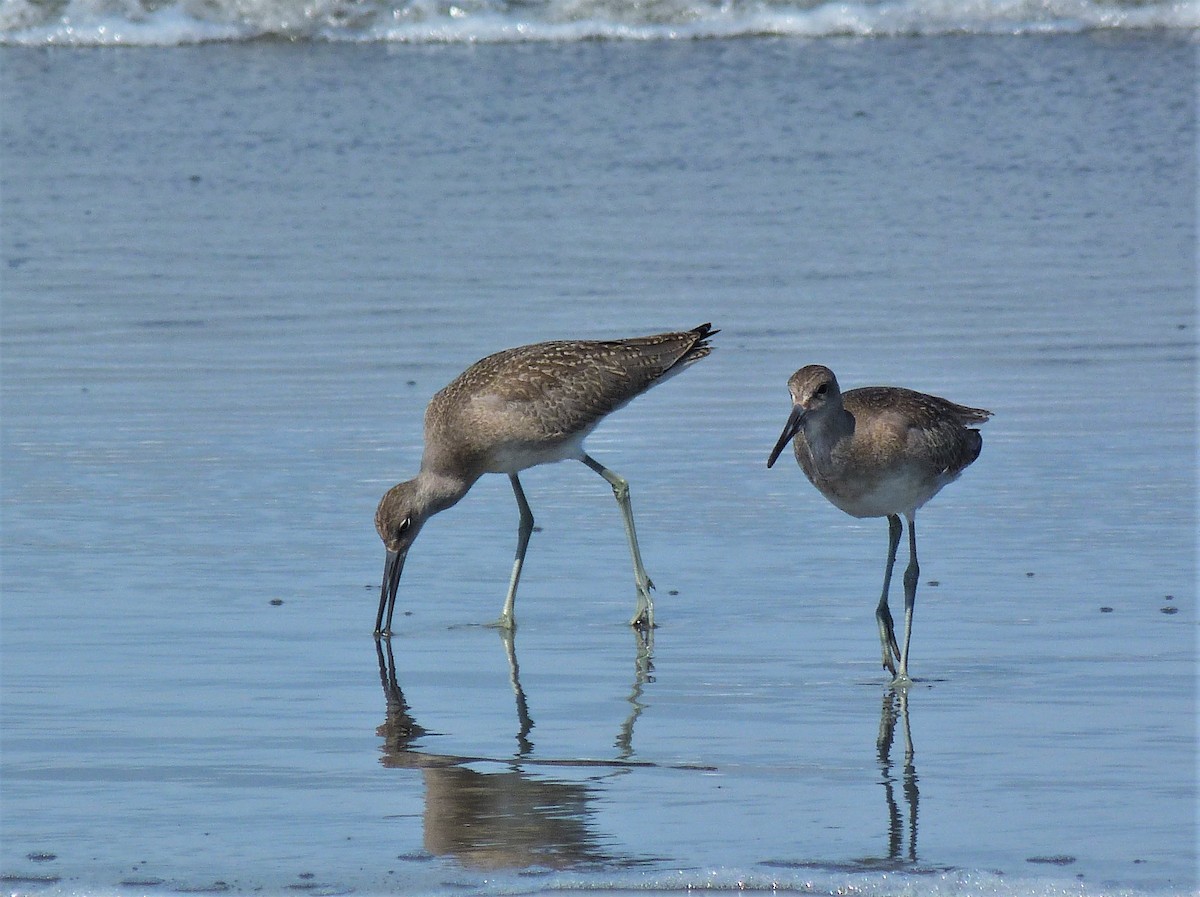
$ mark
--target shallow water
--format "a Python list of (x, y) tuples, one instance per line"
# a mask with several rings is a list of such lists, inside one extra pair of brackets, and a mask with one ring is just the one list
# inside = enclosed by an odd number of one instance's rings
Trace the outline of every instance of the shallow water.
[[(1196, 886), (1196, 362), (1194, 45), (1163, 35), (397, 48), (274, 44), (135, 51), (0, 50), (4, 83), (2, 349), (3, 550), (0, 877), (17, 893), (533, 892), (556, 889), (752, 887), (890, 894), (1194, 893)], [(545, 337), (637, 334), (711, 321), (721, 328), (712, 357), (610, 418), (589, 441), (590, 452), (629, 479), (660, 626), (647, 644), (626, 627), (635, 596), (619, 517), (606, 484), (577, 463), (538, 468), (522, 477), (540, 529), (530, 545), (511, 646), (490, 629), (509, 577), (517, 515), (507, 482), (492, 476), (424, 530), (405, 568), (390, 655), (370, 637), (383, 557), (370, 520), (380, 493), (416, 470), (427, 398), (478, 356)], [(826, 504), (791, 463), (764, 466), (788, 412), (787, 375), (814, 360), (834, 367), (845, 387), (895, 382), (993, 410), (981, 459), (922, 512), (912, 689), (903, 705), (885, 689), (873, 616), (887, 539), (883, 520), (854, 521)]]

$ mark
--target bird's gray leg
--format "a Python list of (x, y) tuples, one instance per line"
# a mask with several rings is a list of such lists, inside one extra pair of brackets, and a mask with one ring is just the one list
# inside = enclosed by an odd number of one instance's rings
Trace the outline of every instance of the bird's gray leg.
[(503, 630), (512, 630), (515, 626), (514, 608), (516, 592), (528, 544), (534, 525), (534, 518), (518, 478), (514, 472), (510, 477), (520, 514), (517, 548), (510, 583), (500, 618), (495, 625)]
[(888, 597), (891, 579), (902, 529), (900, 518), (896, 515), (888, 515), (889, 531), (889, 548), (881, 597), (877, 608), (876, 615), (880, 633), (882, 653), (882, 665), (895, 675), (896, 671), (895, 663), (900, 660), (901, 654), (895, 638), (893, 620), (888, 604)]
[(634, 522), (627, 481), (586, 454), (581, 458), (585, 464), (600, 475), (610, 484), (621, 511), (632, 557), (638, 596), (635, 614), (630, 625), (654, 627), (653, 603), (649, 591), (654, 587), (645, 570), (640, 553)]
[(904, 576), (905, 598), (905, 625), (903, 650), (900, 655), (900, 665), (893, 684), (907, 685), (912, 683), (907, 671), (913, 614), (917, 584), (919, 577), (919, 567), (916, 548), (915, 517), (912, 513), (906, 515), (909, 533), (910, 560)]

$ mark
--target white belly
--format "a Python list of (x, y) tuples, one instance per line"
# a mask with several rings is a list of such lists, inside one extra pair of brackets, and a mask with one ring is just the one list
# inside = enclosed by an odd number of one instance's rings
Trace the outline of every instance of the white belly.
[(836, 488), (827, 483), (816, 484), (824, 496), (839, 509), (852, 516), (861, 518), (913, 513), (958, 476), (944, 476), (931, 480), (915, 471), (898, 471), (864, 486), (854, 482), (851, 487)]
[(497, 446), (488, 456), (487, 472), (512, 474), (538, 465), (568, 460), (582, 460), (584, 454), (582, 444), (585, 433), (555, 444), (541, 443), (505, 443)]

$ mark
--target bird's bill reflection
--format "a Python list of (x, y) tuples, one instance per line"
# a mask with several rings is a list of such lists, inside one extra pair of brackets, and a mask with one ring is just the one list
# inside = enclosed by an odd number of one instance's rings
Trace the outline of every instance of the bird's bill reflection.
[(381, 589), (380, 600), (375, 627), (375, 635), (390, 635), (392, 620), (399, 583), (407, 552), (399, 552), (388, 549), (386, 553)]

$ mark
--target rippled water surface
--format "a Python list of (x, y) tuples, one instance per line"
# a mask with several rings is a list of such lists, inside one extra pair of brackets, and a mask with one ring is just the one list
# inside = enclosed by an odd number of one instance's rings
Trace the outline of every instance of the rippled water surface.
[[(1172, 35), (396, 48), (277, 44), (127, 51), (3, 49), (2, 509), (0, 878), (15, 894), (524, 892), (558, 889), (752, 887), (887, 894), (1194, 893), (1196, 869), (1196, 520), (1195, 47)], [(612, 417), (589, 439), (590, 452), (629, 479), (660, 627), (646, 640), (627, 627), (635, 596), (621, 521), (607, 485), (579, 463), (541, 467), (522, 476), (537, 522), (518, 598), (515, 639), (492, 630), (510, 570), (518, 516), (506, 478), (488, 477), (424, 529), (406, 564), (391, 643), (371, 638), (383, 553), (371, 521), (380, 493), (418, 467), (424, 403), (468, 363), (498, 348), (555, 337), (632, 335), (714, 322), (714, 355)], [(791, 461), (764, 467), (789, 410), (786, 377), (811, 361), (831, 365), (845, 386), (899, 383), (993, 410), (980, 460), (922, 511), (912, 688), (903, 699), (886, 690), (873, 617), (886, 549), (885, 522), (853, 519), (828, 506)]]

